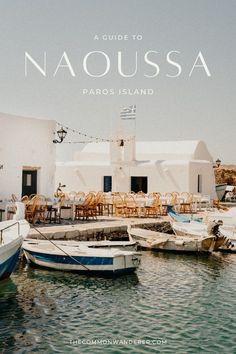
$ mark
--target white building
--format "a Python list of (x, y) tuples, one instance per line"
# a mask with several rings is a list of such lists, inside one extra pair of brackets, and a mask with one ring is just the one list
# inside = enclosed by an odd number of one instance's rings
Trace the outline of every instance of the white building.
[(53, 142), (56, 126), (55, 121), (28, 118), (0, 113), (1, 134), (0, 145), (0, 199), (8, 198), (14, 193), (18, 198), (23, 195), (37, 193), (49, 196), (53, 195), (59, 183), (66, 184), (66, 189), (72, 191), (118, 191), (128, 192), (141, 190), (145, 192), (159, 191), (163, 193), (171, 191), (181, 192), (186, 191), (211, 195), (210, 197), (215, 198), (215, 182), (212, 164), (212, 159), (205, 144), (199, 141), (151, 142), (136, 142), (134, 137), (126, 137), (122, 134), (118, 136), (110, 143), (90, 143), (85, 146), (82, 151), (76, 153), (73, 161), (56, 163), (56, 146)]
[(56, 128), (55, 121), (44, 120), (28, 118), (1, 113), (0, 114), (1, 137), (0, 140), (0, 199), (9, 198), (13, 193), (19, 198), (23, 195), (37, 193), (52, 196), (55, 190), (55, 146), (52, 142)]
[(135, 138), (131, 138), (123, 142), (121, 138), (116, 138), (117, 142), (107, 143), (90, 143), (85, 146), (82, 151), (76, 154), (74, 161), (64, 163), (58, 161), (56, 172), (56, 185), (60, 182), (67, 185), (67, 190), (79, 191), (120, 191), (124, 192), (141, 190), (145, 192), (149, 192), (158, 191), (163, 193), (173, 191), (180, 192), (187, 191), (195, 194), (200, 193), (210, 195), (213, 199), (215, 196), (215, 182), (213, 168), (213, 160), (207, 149), (206, 145), (201, 141), (179, 141), (157, 142), (135, 142)]

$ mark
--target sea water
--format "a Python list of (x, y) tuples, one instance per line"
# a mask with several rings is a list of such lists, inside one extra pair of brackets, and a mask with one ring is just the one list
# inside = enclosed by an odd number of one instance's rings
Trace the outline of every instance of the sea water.
[(0, 284), (0, 353), (137, 353), (236, 353), (236, 254), (189, 255), (143, 252), (141, 266), (135, 274), (113, 279), (87, 276), (70, 273), (33, 268), (21, 263), (11, 277)]

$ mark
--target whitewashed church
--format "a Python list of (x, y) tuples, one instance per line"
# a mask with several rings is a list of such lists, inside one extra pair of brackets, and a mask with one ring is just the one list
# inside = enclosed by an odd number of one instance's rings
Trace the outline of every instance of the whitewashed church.
[(137, 142), (134, 136), (121, 134), (115, 135), (112, 142), (88, 143), (81, 151), (76, 153), (72, 161), (64, 162), (56, 162), (56, 146), (53, 142), (56, 130), (56, 121), (46, 120), (16, 116), (0, 113), (0, 123), (4, 130), (0, 140), (0, 199), (8, 198), (12, 193), (18, 197), (36, 193), (52, 196), (60, 182), (66, 185), (66, 191), (118, 191), (125, 192), (132, 191), (136, 192), (141, 190), (146, 193), (157, 191), (164, 193), (170, 191), (200, 193), (210, 195), (215, 198), (215, 183), (212, 158), (203, 142), (199, 141), (175, 141), (159, 142), (155, 141)]
[(66, 185), (68, 190), (79, 191), (120, 191), (125, 192), (132, 191), (137, 192), (141, 190), (146, 193), (157, 191), (163, 193), (173, 191), (180, 192), (187, 191), (195, 194), (199, 193), (211, 195), (212, 199), (215, 195), (215, 182), (213, 168), (213, 161), (204, 142), (200, 141), (176, 141), (158, 142), (154, 141), (136, 142), (134, 138), (130, 138), (124, 139), (116, 137), (118, 141), (114, 142), (89, 143), (85, 146), (82, 151), (77, 153), (74, 160), (69, 162), (63, 163), (57, 162), (56, 173), (56, 183), (60, 182)]

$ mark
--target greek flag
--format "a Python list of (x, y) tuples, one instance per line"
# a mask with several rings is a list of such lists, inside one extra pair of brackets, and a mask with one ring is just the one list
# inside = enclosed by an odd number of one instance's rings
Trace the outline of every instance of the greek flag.
[(122, 109), (120, 114), (120, 118), (124, 120), (132, 119), (136, 119), (136, 105), (132, 105), (128, 107)]

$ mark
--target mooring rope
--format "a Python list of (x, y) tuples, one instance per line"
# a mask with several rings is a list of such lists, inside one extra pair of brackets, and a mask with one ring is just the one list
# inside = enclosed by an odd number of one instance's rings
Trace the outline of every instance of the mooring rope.
[(50, 242), (57, 248), (64, 253), (73, 260), (81, 266), (83, 267), (88, 271), (90, 271), (90, 269), (84, 265), (75, 258), (69, 254), (57, 245), (45, 235), (34, 226), (35, 225), (30, 224), (33, 229), (35, 230), (42, 236), (47, 240)]

